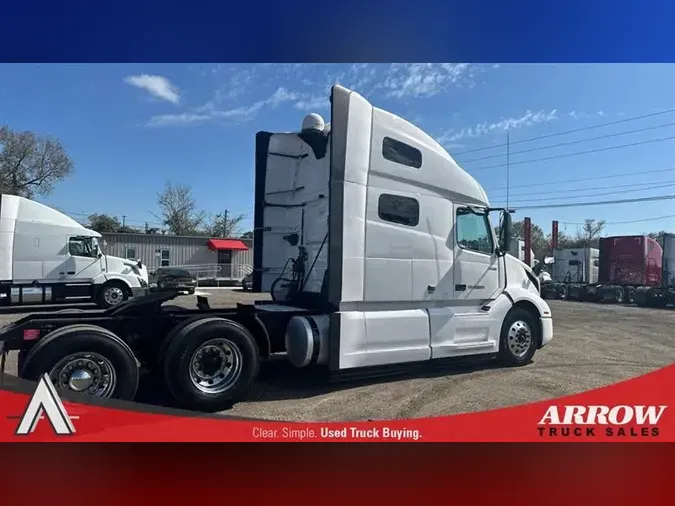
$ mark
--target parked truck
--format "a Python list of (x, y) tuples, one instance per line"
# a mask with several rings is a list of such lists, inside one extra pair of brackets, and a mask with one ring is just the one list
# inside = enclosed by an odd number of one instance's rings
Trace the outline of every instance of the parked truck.
[(552, 281), (542, 286), (542, 295), (546, 298), (554, 298), (598, 302), (638, 304), (644, 306), (664, 306), (674, 303), (673, 289), (675, 285), (672, 272), (675, 265), (675, 240), (673, 234), (665, 234), (663, 247), (655, 240), (646, 235), (618, 236), (600, 238), (598, 249), (588, 248), (556, 250)]
[[(544, 265), (539, 265), (540, 261), (535, 258), (534, 251), (530, 250), (530, 267), (535, 268), (539, 272), (538, 276), (540, 283), (551, 281), (551, 275), (545, 269)], [(524, 263), (526, 259), (525, 250), (525, 241), (520, 239), (512, 240), (509, 253)]]
[[(19, 375), (32, 381), (47, 373), (57, 388), (108, 398), (133, 399), (138, 384), (139, 364), (162, 378), (179, 406), (200, 410), (221, 410), (246, 394), (257, 378), (260, 363), (282, 352), (294, 366), (323, 368), (333, 380), (386, 373), (455, 357), (495, 357), (505, 366), (524, 366), (553, 336), (551, 310), (540, 296), (536, 271), (507, 253), (510, 246), (511, 216), (507, 210), (491, 208), (484, 190), (434, 139), (409, 122), (373, 106), (360, 95), (340, 86), (332, 87), (330, 126), (317, 114), (307, 116), (299, 133), (259, 132), (256, 137), (253, 289), (273, 293), (275, 301), (241, 304), (231, 309), (210, 309), (206, 297), (198, 296), (197, 310), (163, 306), (172, 293), (149, 291), (108, 310), (89, 313), (28, 316), (0, 330), (0, 348), (19, 351)], [(500, 214), (498, 234), (494, 232), (489, 215)]]
[(127, 300), (134, 289), (148, 287), (148, 271), (141, 262), (124, 259), (105, 254), (100, 243), (101, 233), (86, 228), (66, 215), (38, 202), (12, 195), (0, 195), (0, 306), (28, 304), (45, 304), (63, 301), (94, 301), (102, 308), (108, 308)]

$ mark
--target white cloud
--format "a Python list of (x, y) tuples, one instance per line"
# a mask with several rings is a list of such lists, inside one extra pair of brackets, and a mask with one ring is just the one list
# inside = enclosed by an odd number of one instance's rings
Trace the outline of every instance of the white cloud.
[(280, 87), (267, 99), (266, 103), (272, 106), (272, 107), (276, 107), (285, 102), (290, 101), (294, 101), (299, 98), (299, 94), (296, 92), (288, 91), (286, 88)]
[(434, 96), (446, 90), (453, 85), (471, 84), (474, 69), (472, 65), (464, 63), (457, 64), (449, 63), (429, 63), (399, 64), (391, 64), (383, 83), (376, 87), (384, 89), (386, 96), (396, 98), (413, 97), (418, 98)]
[[(302, 111), (324, 111), (329, 108), (330, 87), (337, 83), (356, 91), (371, 100), (427, 98), (459, 87), (472, 87), (474, 75), (492, 65), (439, 63), (384, 64), (354, 63), (350, 64), (256, 64), (247, 66), (233, 65), (208, 66), (203, 79), (214, 79), (220, 84), (216, 85), (211, 99), (202, 105), (186, 111), (185, 118), (195, 117), (194, 123), (218, 119), (238, 122), (250, 120), (268, 109), (287, 105)], [(168, 100), (177, 103), (178, 92), (167, 80), (165, 89), (159, 86), (159, 76), (133, 76), (136, 82), (130, 82)], [(189, 120), (183, 121), (166, 119), (164, 124), (186, 124)], [(175, 97), (173, 101), (169, 98), (173, 91)]]
[(168, 114), (153, 116), (146, 124), (146, 126), (173, 126), (195, 124), (202, 123), (210, 119), (210, 115), (200, 114), (181, 113), (183, 114)]
[(595, 113), (591, 113), (581, 112), (573, 110), (567, 114), (572, 118), (576, 120), (581, 119), (589, 119), (597, 117), (604, 117), (606, 112), (602, 111), (598, 111)]
[(528, 111), (523, 115), (519, 117), (502, 119), (496, 122), (489, 123), (485, 122), (470, 127), (464, 128), (458, 131), (452, 130), (447, 131), (437, 138), (440, 144), (447, 145), (466, 138), (478, 138), (492, 133), (501, 132), (523, 128), (543, 123), (547, 123), (558, 119), (557, 109), (553, 109), (549, 111), (542, 110), (537, 112)]
[(140, 75), (127, 76), (124, 80), (126, 83), (146, 91), (155, 97), (170, 102), (174, 104), (178, 104), (180, 99), (179, 93), (179, 89), (170, 82), (167, 78), (156, 75), (144, 74)]
[(321, 95), (311, 95), (304, 98), (296, 102), (294, 105), (295, 108), (303, 111), (312, 112), (329, 108), (330, 104), (329, 97), (328, 95), (323, 94)]

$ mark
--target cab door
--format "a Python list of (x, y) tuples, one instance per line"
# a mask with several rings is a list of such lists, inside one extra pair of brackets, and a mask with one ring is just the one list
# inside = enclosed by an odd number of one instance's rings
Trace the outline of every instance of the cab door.
[(467, 207), (457, 206), (455, 211), (454, 292), (454, 301), (462, 301), (463, 306), (478, 309), (497, 296), (499, 291), (499, 277), (498, 260), (489, 218), (486, 214), (477, 214)]
[(98, 255), (98, 250), (93, 247), (92, 237), (70, 237), (68, 245), (68, 256), (65, 264), (66, 270), (65, 274), (68, 281), (81, 282), (90, 282), (99, 274), (103, 271), (102, 260)]

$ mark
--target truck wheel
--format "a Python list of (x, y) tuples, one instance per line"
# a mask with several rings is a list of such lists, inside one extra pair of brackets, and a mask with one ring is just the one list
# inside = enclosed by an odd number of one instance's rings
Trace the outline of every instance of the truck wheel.
[(628, 304), (634, 304), (635, 302), (635, 288), (631, 287), (627, 287), (625, 291), (625, 302)]
[(174, 334), (166, 350), (164, 358), (164, 379), (171, 393), (181, 406), (190, 409), (213, 412), (227, 409), (247, 392), (257, 378), (260, 361), (258, 348), (254, 338), (244, 327), (234, 322), (219, 318), (202, 318), (183, 327)]
[(558, 298), (561, 300), (565, 300), (567, 299), (569, 294), (569, 290), (568, 286), (563, 284), (558, 287)]
[(618, 304), (619, 304), (623, 303), (625, 294), (623, 288), (619, 286), (615, 288), (614, 297), (614, 302)]
[(537, 348), (539, 340), (539, 327), (535, 319), (531, 313), (521, 308), (516, 307), (509, 311), (502, 326), (498, 359), (503, 366), (520, 366), (530, 362)]
[(117, 281), (106, 282), (100, 289), (97, 298), (97, 303), (101, 308), (106, 309), (117, 305), (127, 300), (129, 297), (130, 292), (127, 286), (121, 282)]
[(132, 351), (119, 337), (106, 329), (91, 325), (71, 325), (53, 331), (33, 347), (23, 361), (20, 373), (20, 377), (37, 382), (42, 374), (48, 373), (56, 388), (92, 395), (101, 398), (112, 398), (132, 401), (138, 388), (139, 376), (138, 364)]

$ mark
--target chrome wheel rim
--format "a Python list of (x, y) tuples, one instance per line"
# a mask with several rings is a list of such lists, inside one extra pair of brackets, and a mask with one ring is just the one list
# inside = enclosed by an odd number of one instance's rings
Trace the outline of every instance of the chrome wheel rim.
[(107, 304), (112, 306), (121, 303), (124, 297), (124, 294), (121, 288), (114, 286), (116, 287), (109, 287), (105, 289), (104, 294), (104, 299)]
[(219, 394), (232, 388), (242, 374), (243, 357), (239, 348), (231, 340), (220, 338), (207, 341), (198, 347), (192, 355), (190, 362), (190, 379), (194, 387), (207, 394)]
[(524, 321), (518, 320), (511, 325), (507, 335), (507, 339), (510, 352), (515, 356), (520, 358), (526, 354), (530, 347), (532, 342), (532, 332), (528, 324)]
[(58, 362), (49, 373), (50, 378), (56, 387), (66, 390), (91, 395), (102, 398), (109, 398), (113, 393), (117, 384), (116, 372), (111, 362), (106, 358), (96, 353), (83, 352), (69, 355)]

